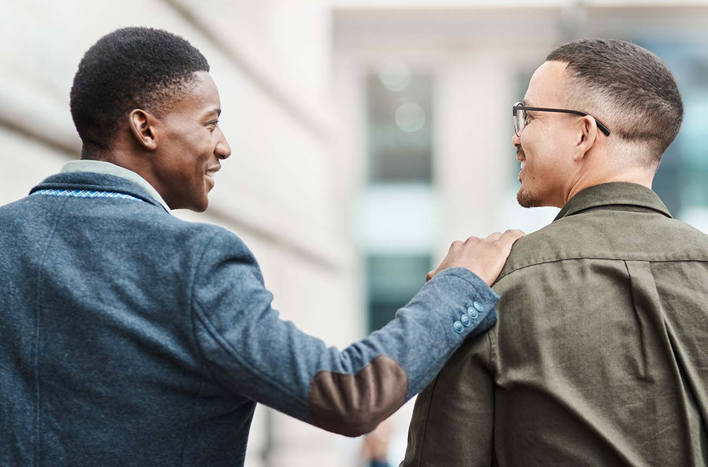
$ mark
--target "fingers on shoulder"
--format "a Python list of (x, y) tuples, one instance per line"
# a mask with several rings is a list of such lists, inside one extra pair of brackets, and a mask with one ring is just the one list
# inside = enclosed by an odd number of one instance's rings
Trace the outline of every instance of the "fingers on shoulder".
[(451, 251), (459, 249), (463, 247), (465, 243), (459, 240), (456, 240), (451, 243), (450, 248), (449, 250)]
[(506, 230), (502, 236), (503, 237), (507, 239), (510, 239), (514, 241), (524, 236), (525, 236), (525, 234), (522, 230), (516, 229), (508, 229), (510, 230)]
[(502, 235), (503, 234), (499, 232), (495, 232), (487, 236), (485, 240), (493, 242), (498, 240)]

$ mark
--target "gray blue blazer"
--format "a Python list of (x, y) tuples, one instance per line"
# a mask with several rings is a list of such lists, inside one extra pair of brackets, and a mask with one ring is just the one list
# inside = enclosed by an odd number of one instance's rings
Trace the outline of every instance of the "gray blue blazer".
[(170, 215), (138, 185), (119, 177), (93, 173), (64, 173), (47, 178), (25, 198), (0, 208), (0, 466), (230, 466), (243, 465), (249, 428), (257, 401), (323, 429), (350, 436), (365, 434), (426, 386), (465, 338), (493, 326), (498, 296), (470, 271), (458, 268), (439, 273), (381, 330), (341, 351), (299, 331), (292, 323), (280, 320), (253, 254), (237, 236), (218, 226), (185, 222)]

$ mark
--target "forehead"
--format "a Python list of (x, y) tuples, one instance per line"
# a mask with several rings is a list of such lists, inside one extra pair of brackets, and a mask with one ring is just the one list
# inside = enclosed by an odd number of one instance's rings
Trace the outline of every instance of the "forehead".
[(561, 105), (565, 102), (565, 98), (567, 94), (567, 76), (566, 71), (567, 63), (552, 61), (547, 61), (536, 70), (531, 79), (524, 99), (526, 105), (544, 107), (556, 107)]
[(172, 104), (172, 113), (200, 113), (208, 111), (215, 108), (220, 108), (220, 97), (215, 83), (208, 72), (198, 72), (193, 82), (183, 91), (178, 94)]

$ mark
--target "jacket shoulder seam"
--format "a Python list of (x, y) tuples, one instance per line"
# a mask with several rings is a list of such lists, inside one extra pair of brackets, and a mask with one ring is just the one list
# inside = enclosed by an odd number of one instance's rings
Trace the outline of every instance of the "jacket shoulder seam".
[(566, 261), (593, 260), (603, 260), (623, 262), (631, 262), (636, 261), (652, 263), (668, 263), (691, 262), (708, 262), (708, 259), (635, 259), (597, 255), (598, 256), (582, 256), (562, 258), (550, 260), (542, 260), (514, 268), (507, 272), (499, 276), (496, 282), (500, 281), (504, 278), (512, 274), (521, 270), (536, 266), (561, 262)]

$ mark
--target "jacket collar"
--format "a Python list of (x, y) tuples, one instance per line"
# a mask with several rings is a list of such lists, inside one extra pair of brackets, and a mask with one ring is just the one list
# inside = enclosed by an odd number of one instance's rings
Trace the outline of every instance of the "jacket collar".
[(630, 206), (641, 209), (652, 210), (670, 218), (672, 217), (667, 208), (656, 194), (650, 189), (637, 184), (621, 182), (613, 182), (594, 186), (585, 189), (569, 200), (557, 216), (554, 221), (594, 208), (606, 206)]
[(91, 172), (82, 172), (70, 172), (53, 175), (47, 178), (31, 190), (30, 194), (42, 189), (74, 189), (96, 191), (105, 191), (116, 192), (130, 195), (136, 197), (169, 213), (169, 211), (145, 189), (136, 183), (120, 176), (114, 175)]
[(138, 173), (112, 163), (104, 161), (92, 160), (75, 160), (67, 163), (62, 167), (61, 173), (78, 172), (91, 172), (118, 176), (134, 182), (161, 204), (170, 213), (170, 208), (154, 187), (141, 176)]

